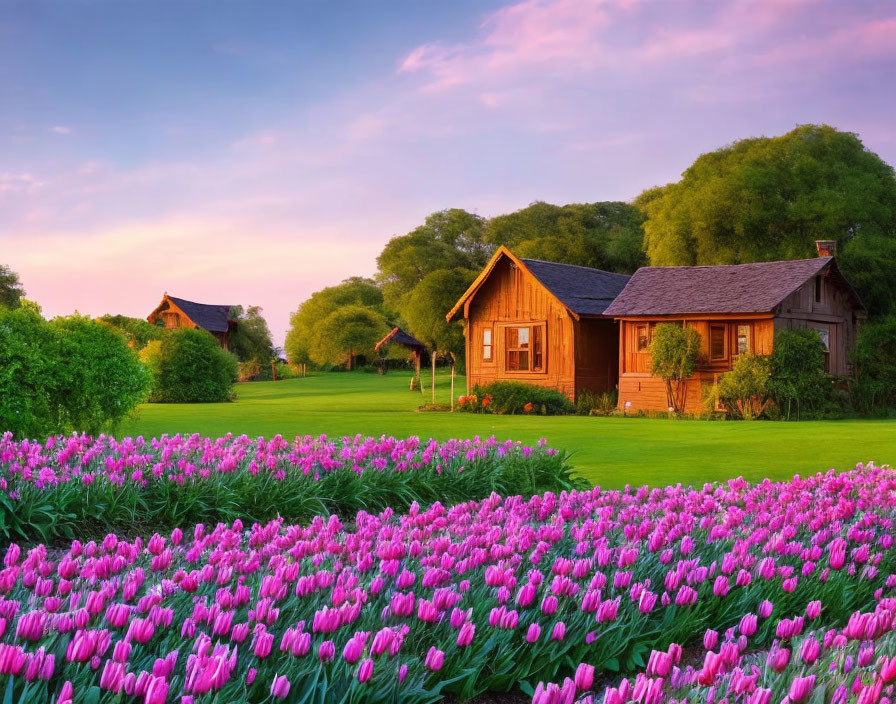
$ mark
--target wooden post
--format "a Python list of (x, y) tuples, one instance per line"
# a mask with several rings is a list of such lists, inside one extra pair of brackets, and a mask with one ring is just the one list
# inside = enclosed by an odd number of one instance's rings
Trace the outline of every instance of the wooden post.
[(431, 354), (431, 382), (432, 388), (431, 392), (432, 404), (434, 405), (436, 400), (435, 387), (436, 365), (436, 352), (434, 349)]
[(455, 378), (455, 362), (452, 356), (451, 365), (451, 380), (450, 403), (450, 409), (452, 413), (454, 409)]
[(271, 363), (272, 367), (272, 377), (273, 381), (277, 381), (276, 374), (276, 360), (272, 359)]

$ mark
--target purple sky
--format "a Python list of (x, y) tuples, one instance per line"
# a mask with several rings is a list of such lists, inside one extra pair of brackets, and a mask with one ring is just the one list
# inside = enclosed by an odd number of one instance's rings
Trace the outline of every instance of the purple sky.
[(670, 2), (564, 0), (355, 3), (139, 2), (6, 2), (0, 13), (0, 261), (13, 267), (46, 314), (113, 312), (145, 317), (164, 293), (205, 302), (262, 305), (277, 341), (282, 341), (290, 313), (313, 291), (349, 276), (374, 274), (376, 256), (388, 238), (412, 230), (430, 211), (459, 206), (486, 216), (518, 209), (537, 199), (560, 203), (632, 198), (645, 188), (675, 180), (697, 155), (742, 137), (780, 134), (803, 122), (824, 122), (859, 134), (866, 146), (896, 164), (896, 3), (765, 0)]

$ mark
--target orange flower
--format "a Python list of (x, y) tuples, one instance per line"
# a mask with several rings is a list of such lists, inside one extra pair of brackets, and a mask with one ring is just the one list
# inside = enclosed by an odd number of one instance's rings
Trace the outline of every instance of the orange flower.
[(524, 405), (523, 409), (525, 413), (530, 413), (533, 409), (533, 405), (530, 401)]
[(489, 405), (491, 401), (491, 396), (487, 396), (483, 399), (482, 403), (482, 407), (485, 408)]

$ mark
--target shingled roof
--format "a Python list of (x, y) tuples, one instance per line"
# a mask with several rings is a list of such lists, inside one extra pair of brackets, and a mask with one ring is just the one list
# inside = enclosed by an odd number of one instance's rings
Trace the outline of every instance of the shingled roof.
[(630, 280), (630, 276), (582, 266), (543, 261), (534, 259), (521, 258), (521, 260), (538, 281), (542, 284), (569, 309), (578, 315), (602, 315)]
[(230, 312), (234, 306), (230, 305), (205, 304), (190, 301), (172, 296), (166, 296), (191, 319), (190, 320), (200, 327), (211, 332), (227, 332), (229, 328)]
[(624, 289), (605, 311), (608, 316), (672, 315), (702, 313), (770, 313), (786, 298), (813, 277), (830, 268), (852, 294), (858, 307), (862, 307), (861, 301), (840, 273), (832, 257), (818, 257), (810, 259), (751, 263), (735, 265), (646, 267), (638, 269)]
[(427, 347), (420, 341), (399, 327), (394, 327), (385, 337), (376, 344), (375, 350), (379, 350), (384, 345), (391, 342), (411, 348), (419, 348), (424, 351)]

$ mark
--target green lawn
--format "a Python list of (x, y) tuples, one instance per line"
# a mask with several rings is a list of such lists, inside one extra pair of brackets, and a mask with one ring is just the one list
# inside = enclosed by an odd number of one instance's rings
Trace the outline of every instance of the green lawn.
[[(797, 472), (804, 475), (833, 468), (848, 469), (859, 461), (896, 462), (896, 421), (878, 420), (819, 421), (794, 423), (772, 422), (719, 422), (632, 418), (499, 416), (415, 411), (424, 396), (409, 391), (407, 373), (391, 373), (385, 376), (360, 372), (323, 374), (287, 381), (238, 384), (238, 401), (224, 404), (150, 404), (140, 407), (138, 417), (124, 424), (119, 434), (152, 436), (196, 432), (217, 437), (228, 432), (265, 436), (325, 433), (333, 437), (356, 434), (434, 437), (440, 441), (451, 437), (494, 436), (532, 442), (544, 436), (550, 445), (573, 452), (573, 464), (582, 475), (601, 486), (688, 484), (743, 476), (751, 480), (788, 478)], [(448, 377), (439, 376), (439, 401), (448, 404)], [(463, 377), (459, 377), (457, 393), (463, 393)]]

